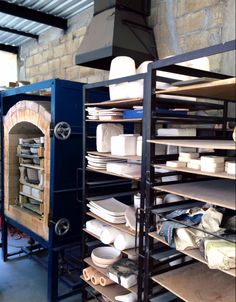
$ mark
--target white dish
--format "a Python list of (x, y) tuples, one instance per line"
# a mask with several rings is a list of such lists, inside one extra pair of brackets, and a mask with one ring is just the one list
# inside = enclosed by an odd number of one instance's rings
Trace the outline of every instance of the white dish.
[(119, 260), (122, 256), (120, 251), (112, 247), (100, 247), (96, 248), (92, 251), (91, 256), (92, 260), (95, 264), (96, 265), (103, 268), (108, 266), (114, 263)]
[(91, 212), (108, 222), (116, 224), (123, 224), (125, 223), (125, 219), (124, 215), (123, 218), (111, 216), (112, 215), (107, 215), (104, 213), (88, 205), (88, 208), (89, 206)]
[(114, 198), (109, 198), (105, 199), (96, 201), (90, 201), (90, 204), (99, 210), (104, 211), (106, 214), (114, 216), (124, 216), (125, 214), (125, 212), (128, 207), (128, 206)]

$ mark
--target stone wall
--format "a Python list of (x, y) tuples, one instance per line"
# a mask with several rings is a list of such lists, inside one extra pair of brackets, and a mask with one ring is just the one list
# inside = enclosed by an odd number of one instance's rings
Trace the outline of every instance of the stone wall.
[(75, 65), (75, 56), (78, 52), (79, 47), (86, 32), (86, 29), (92, 17), (93, 11), (92, 6), (81, 14), (70, 19), (69, 22), (68, 30), (65, 32), (59, 29), (53, 28), (49, 30), (40, 36), (39, 41), (30, 41), (23, 45), (21, 48), (19, 63), (20, 66), (19, 71), (19, 78), (28, 80), (32, 82), (36, 82), (52, 78), (58, 78), (86, 82), (92, 82), (101, 81), (105, 79), (107, 75), (102, 71), (84, 67), (79, 67)]
[[(159, 58), (183, 53), (221, 43), (227, 41), (235, 39), (235, 0), (158, 0), (156, 1), (152, 1), (152, 11), (150, 19), (150, 25), (154, 28), (154, 32), (158, 48)], [(231, 54), (231, 60), (223, 60), (223, 55), (217, 55), (215, 56), (209, 57), (210, 63), (210, 69), (213, 71), (227, 71), (231, 74), (233, 73), (232, 66), (232, 59), (236, 59)]]
[[(160, 58), (167, 56), (183, 53), (227, 41), (235, 38), (235, 0), (152, 0), (152, 9), (149, 23), (154, 29), (158, 52)], [(93, 8), (91, 7), (78, 16), (74, 17), (69, 20), (69, 29), (65, 33), (61, 30), (53, 28), (41, 35), (38, 42), (34, 41), (30, 41), (21, 47), (19, 78), (28, 80), (32, 82), (36, 82), (56, 77), (84, 82), (95, 82), (107, 79), (107, 72), (97, 70), (84, 67), (79, 67), (75, 65), (75, 56), (83, 39), (88, 25), (92, 17)], [(231, 54), (214, 56), (210, 58), (210, 68), (214, 71), (223, 71), (231, 74), (235, 71), (231, 60), (235, 61), (235, 57)]]

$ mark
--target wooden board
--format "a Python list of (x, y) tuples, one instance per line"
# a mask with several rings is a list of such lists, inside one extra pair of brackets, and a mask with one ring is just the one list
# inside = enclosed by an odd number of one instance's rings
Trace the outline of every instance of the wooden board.
[(107, 170), (98, 170), (90, 168), (86, 168), (87, 171), (91, 171), (104, 174), (111, 175), (113, 176), (125, 178), (139, 181), (140, 179), (140, 177), (130, 176), (126, 174), (118, 174), (106, 171)]
[(160, 191), (166, 192), (179, 195), (188, 198), (197, 200), (227, 208), (229, 209), (236, 210), (236, 202), (235, 198), (236, 194), (236, 185), (234, 181), (230, 180), (225, 180), (221, 179), (223, 180), (218, 180), (200, 181), (185, 183), (166, 185), (155, 186), (154, 189)]
[(113, 302), (117, 302), (117, 300), (115, 300), (115, 297), (120, 295), (124, 295), (130, 293), (128, 290), (117, 284), (113, 284), (105, 287), (103, 287), (99, 285), (96, 286), (91, 283), (93, 282), (87, 281), (86, 282), (82, 275), (81, 278), (81, 279), (91, 286), (93, 288), (98, 292), (103, 295), (111, 301)]
[(111, 153), (104, 153), (93, 151), (88, 151), (87, 153), (99, 156), (106, 157), (121, 159), (134, 160), (140, 161), (141, 159), (141, 157), (139, 156), (133, 156), (135, 155), (131, 156), (132, 155), (128, 156), (121, 156), (111, 155)]
[[(128, 250), (123, 250), (122, 253), (128, 256), (133, 257), (137, 257), (137, 253), (135, 249), (126, 249)], [(100, 241), (100, 237), (89, 231), (85, 228), (84, 227), (83, 231), (92, 236), (98, 240)], [(113, 247), (115, 246), (113, 244), (108, 244)]]
[(205, 140), (193, 139), (195, 140), (187, 139), (176, 140), (170, 139), (158, 139), (154, 140), (147, 140), (147, 142), (158, 144), (174, 146), (183, 147), (202, 148), (210, 149), (229, 150), (236, 150), (236, 143), (232, 140)]
[[(101, 268), (95, 265), (92, 260), (91, 257), (87, 257), (89, 258), (85, 258), (84, 261), (85, 262), (90, 266), (94, 267), (94, 268), (102, 274), (106, 276), (108, 276), (107, 271), (107, 269)], [(134, 286), (126, 290), (129, 290), (130, 292), (137, 293), (138, 289), (137, 290), (137, 286)]]
[(157, 91), (157, 94), (169, 94), (174, 95), (187, 96), (205, 98), (210, 98), (220, 100), (232, 101), (236, 101), (236, 80), (235, 78), (231, 78), (229, 79), (221, 80), (210, 82), (209, 83), (192, 85), (184, 87), (175, 88), (170, 88), (165, 90)]
[[(180, 252), (188, 256), (189, 256), (194, 259), (198, 260), (198, 261), (207, 265), (208, 264), (206, 260), (201, 256), (199, 249), (190, 249), (192, 250), (188, 250), (180, 251)], [(167, 242), (164, 239), (164, 238), (159, 235), (155, 232), (151, 232), (150, 234), (149, 232), (149, 236), (168, 246), (169, 246)], [(236, 269), (232, 269), (228, 270), (220, 270), (223, 272), (231, 276), (236, 277)]]
[(214, 177), (228, 179), (235, 180), (236, 176), (234, 175), (229, 174), (225, 172), (218, 172), (214, 173), (210, 172), (204, 172), (200, 170), (193, 169), (185, 167), (183, 168), (178, 168), (166, 166), (167, 165), (157, 164), (159, 165), (154, 165), (154, 167), (161, 168), (173, 171), (177, 171), (187, 173), (200, 175), (204, 175)]
[(40, 202), (43, 202), (43, 200), (39, 198), (37, 198), (29, 194), (27, 194), (23, 192), (19, 192), (19, 194), (25, 196), (36, 200)]
[(127, 108), (131, 108), (134, 106), (138, 106), (142, 105), (143, 101), (143, 99), (141, 98), (132, 98), (130, 99), (125, 99), (115, 100), (111, 100), (95, 103), (86, 103), (85, 106), (100, 107), (106, 107)]
[(34, 169), (40, 170), (44, 170), (45, 169), (39, 166), (27, 164), (20, 164), (20, 166), (21, 166)]
[(104, 223), (105, 224), (109, 225), (121, 231), (122, 232), (128, 233), (129, 234), (133, 236), (135, 236), (135, 231), (132, 230), (127, 227), (124, 223), (122, 224), (116, 224), (108, 222), (100, 217), (91, 212), (90, 212), (85, 213), (89, 216), (94, 218)]
[(111, 123), (118, 122), (120, 123), (125, 122), (123, 123), (130, 122), (142, 122), (142, 118), (125, 119), (124, 119), (123, 118), (121, 119), (105, 120), (90, 120), (88, 119), (85, 121), (89, 122), (93, 122), (100, 123), (107, 122)]
[(29, 187), (37, 189), (43, 191), (44, 189), (40, 187), (38, 186), (40, 185), (35, 185), (25, 181), (19, 181), (20, 184), (29, 186)]
[(211, 270), (207, 268), (205, 264), (199, 263), (195, 263), (193, 264), (187, 265), (181, 268), (177, 269), (152, 277), (152, 280), (156, 282), (185, 301), (190, 302), (235, 302), (235, 279), (231, 276), (227, 275), (222, 272), (215, 270)]

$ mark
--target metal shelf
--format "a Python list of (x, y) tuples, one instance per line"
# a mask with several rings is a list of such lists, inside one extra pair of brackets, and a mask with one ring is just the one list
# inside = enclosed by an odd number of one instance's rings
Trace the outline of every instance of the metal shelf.
[[(122, 251), (121, 250), (122, 254), (123, 254), (130, 257), (137, 257), (138, 254), (137, 253), (135, 249), (127, 249)], [(98, 236), (93, 233), (89, 231), (85, 228), (84, 227), (83, 231), (86, 232), (86, 233), (100, 241), (100, 240), (99, 236)], [(114, 247), (114, 245), (110, 244), (108, 245)]]
[[(199, 249), (190, 249), (192, 250), (188, 250), (178, 251), (180, 252), (188, 256), (189, 256), (194, 259), (198, 260), (198, 261), (207, 265), (208, 264), (206, 260), (201, 256)], [(159, 235), (155, 232), (152, 232), (148, 234), (150, 236), (156, 240), (168, 246), (169, 246), (167, 242)], [(223, 272), (231, 276), (236, 277), (236, 269), (232, 269), (228, 270), (220, 270)]]
[(86, 168), (87, 172), (88, 171), (99, 173), (115, 176), (129, 179), (133, 180), (140, 181), (140, 177), (136, 176), (132, 176), (127, 174), (118, 174), (106, 171), (107, 170), (98, 170), (90, 168)]
[(107, 286), (104, 287), (100, 285), (96, 285), (96, 286), (91, 283), (93, 282), (87, 281), (85, 280), (83, 276), (81, 276), (81, 279), (85, 281), (86, 283), (108, 299), (110, 300), (108, 301), (116, 302), (115, 297), (120, 295), (124, 295), (130, 293), (127, 289), (123, 288), (121, 285), (115, 284), (114, 284)]
[[(202, 57), (235, 50), (235, 40), (226, 43), (150, 63), (146, 84), (146, 97), (144, 101), (144, 126), (147, 133), (145, 148), (146, 159), (145, 164), (146, 173), (145, 184), (145, 212), (140, 212), (140, 219), (146, 223), (141, 225), (140, 233), (144, 235), (144, 240), (140, 234), (139, 242), (146, 248), (140, 248), (139, 253), (144, 252), (144, 266), (143, 271), (144, 279), (142, 283), (144, 290), (143, 300), (139, 294), (140, 301), (149, 302), (153, 295), (154, 281), (158, 284), (184, 301), (193, 302), (205, 301), (230, 302), (235, 300), (235, 269), (227, 271), (212, 270), (207, 267), (207, 262), (201, 255), (198, 249), (182, 251), (175, 251), (179, 254), (184, 256), (180, 264), (162, 269), (160, 256), (172, 254), (171, 248), (156, 232), (152, 232), (156, 227), (155, 215), (160, 212), (160, 216), (165, 217), (165, 214), (177, 209), (183, 209), (194, 206), (194, 202), (201, 202), (224, 207), (230, 210), (236, 210), (235, 199), (235, 175), (230, 175), (224, 172), (216, 173), (210, 173), (188, 168), (173, 168), (163, 164), (168, 160), (166, 156), (155, 156), (155, 144), (179, 147), (185, 147), (199, 149), (213, 149), (212, 153), (225, 155), (227, 151), (231, 155), (236, 149), (236, 144), (231, 140), (227, 129), (227, 124), (230, 120), (228, 113), (228, 102), (236, 102), (236, 78), (215, 73), (210, 75), (220, 80), (199, 84), (191, 84), (187, 86), (169, 88), (165, 90), (156, 90), (156, 71), (161, 70), (174, 74), (178, 73), (199, 79), (210, 76), (209, 72), (181, 66), (176, 64)], [(222, 129), (220, 135), (211, 133), (204, 129), (197, 131), (197, 137), (156, 137), (156, 124), (177, 125), (191, 125), (195, 128), (208, 124), (222, 124)], [(221, 110), (218, 117), (197, 115), (177, 116), (164, 115), (156, 113), (156, 107), (164, 108), (160, 106), (196, 111), (212, 109)], [(179, 195), (189, 199), (180, 202), (161, 205), (155, 205), (155, 198), (164, 193), (170, 193)], [(168, 170), (179, 176), (175, 180), (168, 182), (162, 179), (161, 173), (154, 172), (156, 167)], [(196, 102), (184, 100), (179, 96), (199, 98)], [(192, 257), (190, 262), (199, 261), (190, 265), (185, 255)], [(206, 99), (216, 100), (211, 105)], [(171, 221), (177, 222), (177, 220), (167, 218)], [(171, 262), (172, 257), (165, 261)], [(177, 153), (172, 158), (177, 159)], [(151, 252), (145, 253), (148, 249)], [(210, 177), (200, 177), (198, 175)]]
[(99, 156), (113, 158), (121, 159), (134, 160), (139, 161), (142, 159), (140, 158), (142, 157), (133, 155), (127, 156), (121, 156), (113, 155), (110, 153), (104, 153), (93, 151), (88, 151), (89, 154), (91, 154)]
[[(94, 267), (94, 268), (102, 274), (106, 276), (108, 275), (106, 267), (105, 269), (103, 268), (101, 268), (95, 265), (90, 257), (87, 258), (85, 258), (84, 261), (85, 262), (90, 266)], [(137, 286), (134, 286), (128, 289), (127, 290), (131, 292), (136, 294), (137, 292)]]
[(129, 234), (133, 236), (135, 236), (135, 231), (133, 231), (126, 226), (124, 222), (124, 224), (117, 224), (111, 223), (105, 220), (91, 212), (87, 212), (87, 215), (93, 217), (93, 218), (98, 220), (104, 223), (105, 224), (109, 225), (121, 231), (122, 232), (128, 233)]

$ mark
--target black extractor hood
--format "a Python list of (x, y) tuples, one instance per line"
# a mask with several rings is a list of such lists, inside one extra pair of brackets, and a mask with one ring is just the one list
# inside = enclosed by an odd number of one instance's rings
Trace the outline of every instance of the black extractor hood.
[(153, 60), (157, 59), (157, 54), (154, 36), (152, 28), (147, 26), (147, 18), (150, 13), (150, 0), (94, 0), (94, 14), (91, 22), (76, 56), (76, 64), (98, 69), (109, 70), (111, 61), (115, 56), (129, 56), (133, 58), (137, 65), (147, 60)]

